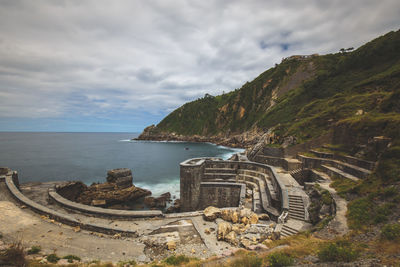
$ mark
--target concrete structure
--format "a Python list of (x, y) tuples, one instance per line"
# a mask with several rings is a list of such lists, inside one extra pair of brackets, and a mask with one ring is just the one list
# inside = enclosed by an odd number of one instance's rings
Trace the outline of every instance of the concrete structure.
[[(233, 185), (246, 185), (246, 188), (252, 191), (253, 206), (252, 209), (256, 212), (266, 212), (273, 218), (277, 219), (282, 212), (289, 209), (289, 201), (286, 187), (281, 180), (273, 167), (263, 164), (247, 161), (227, 161), (217, 158), (198, 158), (184, 161), (180, 166), (180, 178), (182, 211), (191, 211), (201, 209), (207, 206), (214, 205), (221, 207), (227, 207), (238, 206), (243, 203), (243, 192), (239, 198), (237, 186)], [(221, 193), (209, 195), (211, 186), (214, 190)]]

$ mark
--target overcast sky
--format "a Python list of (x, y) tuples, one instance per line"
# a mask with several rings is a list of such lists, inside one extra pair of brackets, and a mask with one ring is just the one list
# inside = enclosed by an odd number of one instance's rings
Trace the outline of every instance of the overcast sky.
[(215, 95), (235, 89), (288, 56), (295, 54), (304, 54), (337, 52), (341, 47), (356, 47), (389, 31), (400, 29), (400, 0), (326, 0), (289, 1), (275, 0), (261, 1), (207, 0), (161, 0), (157, 1), (113, 0), (104, 1), (66, 0), (32, 1), (0, 0), (0, 131), (140, 131), (146, 126), (158, 122), (167, 114), (184, 103), (202, 97), (206, 93)]

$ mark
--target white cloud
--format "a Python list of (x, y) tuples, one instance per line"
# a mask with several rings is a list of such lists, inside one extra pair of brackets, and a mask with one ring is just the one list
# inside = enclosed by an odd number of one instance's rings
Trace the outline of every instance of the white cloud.
[(202, 96), (206, 93), (216, 94), (236, 89), (288, 55), (336, 52), (342, 47), (356, 47), (399, 26), (400, 3), (396, 0), (314, 1), (218, 1), (185, 1), (181, 0), (145, 1), (102, 0), (82, 1), (28, 1), (6, 0), (0, 2), (0, 116), (28, 118), (43, 117), (61, 117), (70, 114), (100, 117), (122, 112), (128, 113), (143, 112), (156, 114), (168, 112), (189, 100)]

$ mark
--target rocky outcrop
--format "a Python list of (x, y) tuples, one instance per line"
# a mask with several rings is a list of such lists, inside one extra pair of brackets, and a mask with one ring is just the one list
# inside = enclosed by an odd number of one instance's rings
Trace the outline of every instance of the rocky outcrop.
[(165, 208), (167, 204), (167, 202), (170, 202), (171, 200), (171, 194), (168, 192), (163, 194), (159, 197), (152, 197), (150, 196), (145, 198), (144, 200), (144, 204), (148, 206), (150, 208)]
[(327, 190), (323, 189), (319, 186), (314, 186), (307, 189), (306, 193), (309, 195), (311, 204), (308, 208), (309, 217), (312, 224), (317, 225), (320, 221), (324, 220), (331, 218), (331, 216), (335, 214), (335, 203), (331, 195)]
[(207, 142), (230, 147), (248, 148), (256, 144), (261, 136), (261, 134), (256, 131), (250, 131), (240, 134), (225, 136), (219, 135), (211, 136), (207, 136), (195, 135), (189, 136), (177, 134), (173, 132), (163, 132), (159, 131), (155, 125), (150, 126), (146, 127), (139, 137), (135, 138), (135, 140), (140, 140), (163, 141), (176, 141), (199, 142)]
[(81, 203), (86, 205), (90, 205), (104, 207), (114, 206), (115, 205), (137, 200), (146, 196), (151, 195), (151, 191), (134, 186), (132, 182), (133, 179), (131, 170), (126, 168), (122, 169), (114, 169), (107, 172), (107, 182), (103, 183), (97, 183), (87, 186), (81, 182), (71, 182), (56, 188), (58, 194), (72, 201)]

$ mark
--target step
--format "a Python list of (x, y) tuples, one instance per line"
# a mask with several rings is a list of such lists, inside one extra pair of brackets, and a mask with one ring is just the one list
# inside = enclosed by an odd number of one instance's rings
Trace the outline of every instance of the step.
[(305, 220), (304, 216), (293, 215), (289, 214), (289, 218), (292, 219), (298, 220), (305, 221)]
[(289, 227), (288, 228), (285, 224), (282, 228), (281, 232), (288, 233), (286, 234), (294, 235), (298, 233), (298, 231)]
[(289, 207), (289, 211), (294, 211), (303, 212), (304, 214), (304, 207)]
[(228, 173), (204, 173), (204, 179), (223, 179), (234, 178), (232, 179), (236, 178), (236, 174)]
[(301, 215), (304, 216), (305, 214), (304, 210), (295, 210), (289, 209), (288, 213), (289, 211), (289, 214), (297, 215)]
[(360, 179), (354, 176), (334, 167), (329, 166), (325, 165), (321, 165), (321, 167), (329, 176), (333, 176), (336, 175), (341, 177), (344, 178), (350, 179), (357, 182), (357, 181), (361, 180)]
[(227, 173), (236, 174), (236, 170), (231, 168), (205, 168), (205, 173)]
[(376, 163), (374, 162), (361, 159), (355, 157), (349, 156), (336, 155), (335, 158), (336, 158), (341, 161), (346, 163), (351, 164), (358, 167), (372, 171), (375, 167)]
[(371, 171), (354, 165), (336, 160), (334, 160), (328, 165), (332, 165), (332, 167), (334, 167), (359, 178), (367, 178), (371, 173)]

